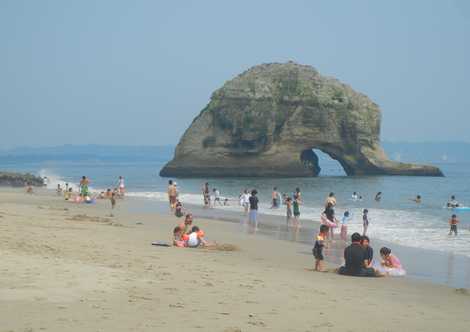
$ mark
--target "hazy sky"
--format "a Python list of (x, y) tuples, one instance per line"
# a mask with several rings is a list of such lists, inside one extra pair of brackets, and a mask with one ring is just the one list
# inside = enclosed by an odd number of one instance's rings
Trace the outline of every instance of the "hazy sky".
[(1, 114), (0, 147), (11, 147), (21, 145), (53, 145), (91, 143), (116, 144), (175, 144), (192, 120), (208, 102), (212, 91), (237, 74), (258, 63), (294, 61), (314, 66), (323, 74), (335, 76), (378, 103), (383, 110), (382, 139), (419, 141), (456, 140), (470, 141), (470, 0), (424, 1), (253, 1), (116, 1), (70, 1), (0, 0), (0, 110)]

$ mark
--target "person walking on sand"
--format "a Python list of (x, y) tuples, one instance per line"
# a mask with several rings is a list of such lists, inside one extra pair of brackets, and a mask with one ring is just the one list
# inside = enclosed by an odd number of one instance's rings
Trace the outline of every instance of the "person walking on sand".
[(258, 222), (257, 218), (258, 206), (259, 199), (258, 201), (257, 193), (258, 193), (256, 189), (252, 190), (251, 195), (249, 199), (250, 206), (249, 217), (249, 222), (252, 227), (256, 230), (258, 229)]
[(450, 236), (453, 232), (456, 237), (457, 235), (457, 226), (459, 222), (456, 215), (454, 213), (451, 217), (451, 219), (449, 221), (450, 229), (449, 234)]

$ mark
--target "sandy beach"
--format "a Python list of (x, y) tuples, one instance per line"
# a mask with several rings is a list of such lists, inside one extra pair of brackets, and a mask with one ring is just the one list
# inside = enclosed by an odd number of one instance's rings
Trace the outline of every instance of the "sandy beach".
[(456, 289), (408, 279), (364, 279), (312, 272), (313, 259), (306, 245), (294, 242), (280, 241), (241, 232), (239, 224), (196, 219), (194, 223), (204, 229), (208, 239), (240, 248), (233, 251), (158, 247), (150, 245), (152, 241), (170, 241), (170, 232), (179, 220), (169, 215), (129, 213), (128, 201), (119, 201), (114, 217), (110, 217), (109, 201), (100, 201), (95, 205), (77, 205), (45, 192), (27, 196), (22, 190), (0, 189), (0, 248), (2, 263), (0, 277), (0, 331), (283, 331), (467, 331), (470, 324), (470, 291), (463, 289)]

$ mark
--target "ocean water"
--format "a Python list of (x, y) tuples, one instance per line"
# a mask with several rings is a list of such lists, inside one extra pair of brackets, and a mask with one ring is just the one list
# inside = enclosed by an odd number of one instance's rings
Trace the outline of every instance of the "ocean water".
[[(470, 163), (444, 163), (438, 165), (447, 176), (442, 178), (377, 176), (373, 177), (346, 177), (338, 164), (333, 161), (322, 160), (322, 174), (316, 178), (272, 178), (266, 179), (246, 178), (188, 179), (176, 179), (183, 204), (202, 205), (201, 189), (204, 182), (209, 182), (211, 188), (220, 189), (221, 196), (229, 198), (229, 206), (217, 207), (221, 210), (241, 211), (238, 202), (238, 196), (243, 189), (256, 188), (259, 193), (261, 213), (284, 216), (285, 208), (274, 210), (269, 208), (272, 188), (276, 186), (280, 192), (291, 194), (297, 186), (301, 189), (304, 203), (301, 207), (301, 217), (305, 226), (319, 220), (325, 198), (329, 192), (334, 192), (338, 201), (336, 212), (339, 218), (347, 209), (353, 216), (349, 228), (350, 232), (362, 230), (362, 209), (368, 208), (370, 223), (368, 234), (372, 238), (416, 248), (436, 250), (446, 253), (470, 257), (470, 212), (448, 210), (444, 207), (451, 194), (456, 196), (463, 205), (470, 206)], [(19, 161), (4, 159), (0, 160), (0, 169), (29, 172), (48, 177), (50, 189), (55, 189), (58, 183), (68, 183), (77, 186), (82, 175), (89, 176), (93, 190), (100, 191), (115, 187), (119, 176), (124, 176), (129, 196), (138, 197), (151, 201), (167, 201), (166, 190), (168, 179), (159, 177), (158, 173), (163, 165), (162, 161), (140, 160), (133, 157), (109, 161), (84, 159), (71, 161), (57, 160), (29, 161), (23, 158)], [(448, 219), (452, 213), (456, 213), (460, 220), (458, 237), (448, 236)], [(355, 190), (364, 200), (355, 202), (351, 200), (351, 195)], [(418, 194), (422, 196), (423, 202), (418, 205), (410, 200)], [(381, 202), (377, 203), (373, 199), (378, 190), (383, 193)]]

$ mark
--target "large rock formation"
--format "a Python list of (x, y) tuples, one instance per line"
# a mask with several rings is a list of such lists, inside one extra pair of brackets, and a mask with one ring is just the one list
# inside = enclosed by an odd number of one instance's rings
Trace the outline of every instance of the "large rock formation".
[(23, 186), (28, 183), (34, 186), (43, 186), (43, 178), (35, 176), (28, 173), (26, 174), (10, 172), (0, 172), (0, 186), (6, 186), (19, 187)]
[(272, 177), (317, 176), (320, 170), (317, 157), (311, 149), (319, 149), (339, 161), (348, 175), (402, 175), (443, 176), (437, 167), (400, 163), (388, 160), (379, 143), (381, 111), (369, 98), (335, 79), (321, 76), (314, 68), (289, 62), (284, 64), (265, 64), (256, 66), (238, 76), (213, 93), (210, 102), (193, 121), (177, 145), (174, 158), (161, 171), (161, 176), (200, 177), (235, 176)]

